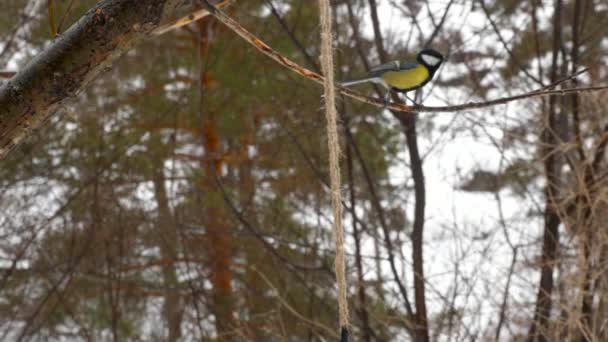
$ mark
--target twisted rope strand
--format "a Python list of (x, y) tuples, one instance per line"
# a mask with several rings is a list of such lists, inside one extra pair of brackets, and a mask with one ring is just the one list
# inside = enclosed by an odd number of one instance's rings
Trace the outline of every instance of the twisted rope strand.
[(336, 252), (335, 263), (335, 270), (338, 287), (339, 322), (341, 329), (341, 341), (347, 341), (349, 321), (345, 272), (344, 241), (344, 231), (342, 223), (341, 186), (340, 166), (339, 162), (340, 152), (337, 123), (337, 114), (335, 102), (334, 73), (334, 68), (332, 52), (332, 42), (333, 38), (332, 31), (331, 8), (328, 0), (319, 0), (321, 32), (321, 66), (325, 77), (323, 81), (328, 142), (330, 171), (331, 193), (331, 202), (333, 210)]

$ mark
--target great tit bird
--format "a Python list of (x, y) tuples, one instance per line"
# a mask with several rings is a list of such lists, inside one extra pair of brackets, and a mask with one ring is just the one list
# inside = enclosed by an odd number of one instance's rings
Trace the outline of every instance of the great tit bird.
[(431, 49), (424, 49), (418, 54), (415, 62), (411, 61), (395, 61), (380, 65), (372, 68), (367, 76), (339, 83), (343, 86), (350, 86), (356, 84), (367, 82), (373, 82), (398, 92), (405, 93), (421, 88), (431, 80), (445, 58), (437, 51)]

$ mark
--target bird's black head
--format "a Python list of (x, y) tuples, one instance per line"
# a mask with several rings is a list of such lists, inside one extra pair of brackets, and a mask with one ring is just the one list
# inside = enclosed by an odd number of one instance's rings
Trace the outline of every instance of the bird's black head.
[(423, 49), (417, 56), (417, 61), (425, 66), (433, 73), (439, 68), (444, 59), (443, 55), (437, 51), (433, 49)]

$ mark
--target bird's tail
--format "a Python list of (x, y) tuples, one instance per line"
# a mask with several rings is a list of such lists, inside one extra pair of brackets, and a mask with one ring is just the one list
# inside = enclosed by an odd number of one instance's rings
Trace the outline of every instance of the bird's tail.
[(377, 82), (379, 77), (375, 76), (364, 76), (366, 77), (362, 77), (341, 82), (339, 82), (339, 85), (346, 87), (357, 84), (368, 82)]

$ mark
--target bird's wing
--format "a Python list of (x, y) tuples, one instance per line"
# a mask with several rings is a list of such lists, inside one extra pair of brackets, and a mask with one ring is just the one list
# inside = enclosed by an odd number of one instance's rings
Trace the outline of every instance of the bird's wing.
[(407, 61), (401, 61), (400, 64), (400, 70), (407, 70), (416, 68), (418, 65), (418, 63), (417, 62)]
[(387, 71), (395, 71), (399, 70), (400, 65), (400, 61), (394, 61), (387, 63), (373, 67), (370, 70), (370, 74), (379, 74), (383, 73)]
[(413, 62), (403, 61), (394, 61), (376, 66), (371, 68), (369, 75), (372, 76), (379, 76), (386, 72), (391, 71), (396, 71), (412, 69), (416, 67), (417, 63)]
[(390, 71), (400, 71), (412, 69), (419, 65), (418, 63), (405, 61), (394, 61), (376, 66), (371, 68), (369, 72), (366, 76), (362, 77), (341, 82), (340, 85), (343, 86), (349, 86), (361, 83), (368, 82), (376, 82), (388, 87), (382, 80), (383, 74)]

